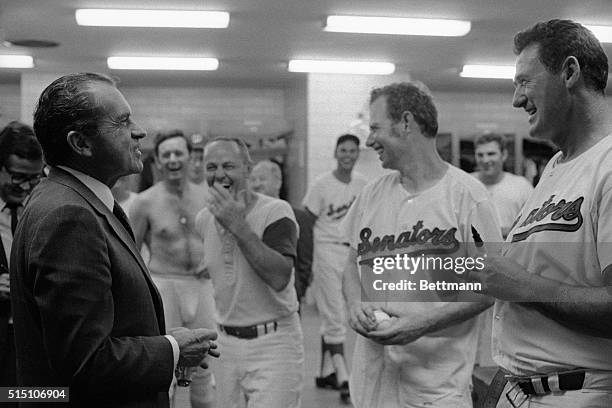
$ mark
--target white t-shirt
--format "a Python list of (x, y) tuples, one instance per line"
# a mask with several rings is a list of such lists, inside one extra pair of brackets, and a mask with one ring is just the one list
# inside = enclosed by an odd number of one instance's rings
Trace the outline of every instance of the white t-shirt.
[[(513, 224), (517, 216), (523, 205), (529, 197), (533, 190), (531, 184), (523, 177), (512, 174), (513, 173), (503, 172), (503, 177), (498, 183), (490, 185), (484, 184), (488, 192), (499, 219), (502, 229), (509, 229)], [(478, 173), (472, 173), (476, 178)]]
[(344, 183), (338, 180), (333, 174), (333, 172), (328, 172), (317, 178), (305, 196), (303, 202), (303, 206), (318, 217), (313, 230), (315, 242), (326, 242), (339, 243), (344, 241), (338, 230), (338, 226), (358, 194), (367, 182), (365, 178), (356, 172), (352, 173), (351, 181), (348, 183)]
[[(207, 207), (196, 215), (195, 228), (203, 239), (204, 253), (201, 270), (207, 269), (211, 276), (213, 282), (218, 323), (228, 326), (248, 326), (273, 320), (292, 314), (298, 310), (297, 297), (294, 288), (294, 275), (284, 290), (277, 292), (256, 274), (242, 253), (233, 235), (219, 224)], [(257, 200), (246, 216), (246, 220), (257, 236), (267, 244), (266, 239), (274, 243), (269, 245), (284, 255), (295, 257), (295, 249), (297, 238), (297, 223), (290, 205), (285, 201), (256, 193)], [(293, 223), (293, 235), (278, 236), (275, 226), (288, 221)], [(282, 234), (286, 234), (287, 228), (281, 228)]]
[[(508, 236), (504, 255), (516, 261), (531, 273), (570, 285), (593, 287), (606, 286), (612, 284), (612, 274), (603, 275), (603, 270), (612, 263), (612, 136), (608, 136), (573, 160), (558, 164), (561, 152), (557, 153), (546, 166), (539, 183), (521, 211), (518, 221)], [(530, 375), (536, 373), (547, 373), (577, 368), (612, 370), (612, 340), (591, 336), (569, 328), (545, 316), (534, 309), (517, 304), (499, 301), (495, 305), (493, 325), (493, 356), (496, 363), (517, 375)]]
[[(359, 195), (340, 226), (353, 248), (357, 250), (361, 276), (368, 272), (363, 268), (371, 268), (371, 258), (439, 249), (460, 256), (477, 256), (481, 253), (475, 247), (471, 226), (475, 227), (484, 242), (501, 242), (501, 236), (494, 209), (482, 184), (460, 169), (449, 166), (448, 171), (436, 185), (416, 195), (411, 195), (401, 186), (399, 173), (395, 172), (384, 176), (368, 184)], [(393, 406), (419, 407), (429, 403), (437, 407), (471, 407), (469, 385), (476, 352), (477, 329), (476, 318), (424, 336), (406, 346), (383, 346), (357, 335), (353, 362), (351, 395), (356, 407), (371, 408)], [(442, 307), (446, 302), (425, 302), (411, 301), (412, 292), (403, 292), (404, 303), (394, 302), (393, 306), (410, 313), (427, 314), (434, 308)], [(379, 245), (386, 240), (387, 245)]]

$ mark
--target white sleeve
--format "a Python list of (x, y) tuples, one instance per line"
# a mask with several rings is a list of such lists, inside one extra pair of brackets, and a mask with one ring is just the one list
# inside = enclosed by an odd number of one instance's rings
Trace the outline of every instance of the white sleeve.
[(323, 210), (323, 197), (321, 183), (317, 180), (308, 190), (303, 200), (303, 206), (315, 215), (316, 215), (318, 218)]

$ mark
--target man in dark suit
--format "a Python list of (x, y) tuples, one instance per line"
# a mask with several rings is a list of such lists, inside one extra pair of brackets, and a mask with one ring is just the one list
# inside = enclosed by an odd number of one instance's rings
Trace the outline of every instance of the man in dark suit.
[(204, 329), (191, 330), (183, 328), (174, 329), (170, 336), (165, 336), (164, 315), (162, 302), (136, 247), (131, 228), (124, 213), (113, 199), (110, 189), (119, 177), (143, 170), (139, 142), (146, 132), (132, 121), (130, 107), (111, 79), (102, 74), (69, 74), (56, 80), (43, 91), (34, 114), (34, 129), (51, 170), (48, 177), (34, 190), (18, 225), (11, 254), (11, 296), (15, 330), (18, 384), (22, 386), (70, 386), (70, 407), (168, 407), (168, 390), (177, 364), (188, 367), (199, 365), (207, 353), (216, 355), (215, 332)]

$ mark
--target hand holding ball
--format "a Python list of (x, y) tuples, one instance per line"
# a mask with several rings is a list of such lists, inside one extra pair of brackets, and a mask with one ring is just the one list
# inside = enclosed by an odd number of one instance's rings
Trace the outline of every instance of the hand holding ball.
[(389, 327), (394, 319), (385, 312), (381, 310), (376, 310), (373, 312), (377, 323), (376, 330), (383, 330)]

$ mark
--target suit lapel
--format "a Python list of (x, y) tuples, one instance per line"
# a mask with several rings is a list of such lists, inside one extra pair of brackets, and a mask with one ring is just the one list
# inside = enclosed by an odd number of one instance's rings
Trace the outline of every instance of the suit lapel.
[(106, 219), (112, 230), (122, 243), (129, 251), (138, 264), (150, 289), (156, 310), (160, 331), (165, 334), (165, 322), (162, 302), (160, 293), (151, 278), (147, 268), (134, 241), (126, 229), (117, 218), (91, 190), (75, 177), (69, 173), (61, 169), (53, 167), (49, 175), (49, 178), (74, 190), (86, 200), (94, 209), (99, 215)]

